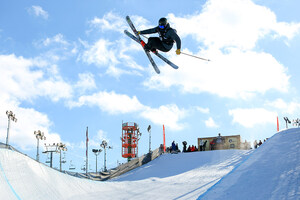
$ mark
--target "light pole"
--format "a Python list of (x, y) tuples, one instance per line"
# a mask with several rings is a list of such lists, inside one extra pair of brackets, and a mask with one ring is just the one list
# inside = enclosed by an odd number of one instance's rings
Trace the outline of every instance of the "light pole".
[(96, 158), (96, 175), (97, 173), (97, 157), (100, 153), (101, 151), (102, 153), (102, 149), (92, 149), (92, 152), (95, 154)]
[(62, 170), (62, 164), (61, 151), (67, 151), (66, 145), (60, 142), (60, 143), (57, 144), (57, 148), (60, 154), (60, 173)]
[(34, 135), (36, 136), (37, 142), (37, 152), (36, 159), (38, 163), (39, 161), (39, 140), (46, 140), (46, 136), (45, 138), (44, 133), (39, 130), (38, 131), (34, 131)]
[(149, 125), (147, 129), (149, 133), (149, 153), (151, 153), (151, 125)]
[(15, 116), (12, 111), (6, 111), (6, 115), (8, 116), (8, 126), (7, 131), (6, 146), (10, 145), (9, 144), (9, 136), (10, 124), (10, 120), (15, 121), (13, 122), (17, 122), (17, 118)]
[(293, 124), (294, 126), (298, 126), (299, 128), (300, 124), (300, 119), (298, 118), (293, 120)]
[(106, 172), (107, 171), (106, 164), (106, 148), (111, 149), (113, 148), (110, 146), (109, 147), (107, 143), (104, 139), (100, 145), (100, 148), (101, 146), (104, 150), (104, 171)]
[(288, 123), (292, 123), (291, 122), (288, 118), (289, 117), (284, 117), (284, 119), (286, 123), (286, 127), (288, 130)]

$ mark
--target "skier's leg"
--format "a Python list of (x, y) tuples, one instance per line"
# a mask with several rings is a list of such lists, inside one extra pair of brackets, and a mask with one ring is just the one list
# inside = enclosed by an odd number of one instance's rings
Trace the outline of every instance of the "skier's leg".
[(144, 46), (145, 50), (150, 51), (151, 50), (155, 50), (157, 47), (156, 48), (157, 44), (157, 39), (160, 39), (156, 37), (151, 37), (148, 39), (148, 43)]
[(158, 37), (151, 37), (148, 39), (148, 43), (143, 47), (147, 50), (156, 51), (156, 49), (166, 52), (167, 51), (162, 42)]

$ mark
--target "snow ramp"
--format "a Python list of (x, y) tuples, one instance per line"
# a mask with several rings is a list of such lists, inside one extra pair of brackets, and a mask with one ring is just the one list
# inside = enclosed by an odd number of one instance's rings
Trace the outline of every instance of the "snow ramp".
[(252, 151), (238, 150), (225, 150), (172, 154), (165, 154), (154, 160), (140, 167), (126, 173), (112, 180), (101, 182), (78, 178), (61, 173), (14, 150), (0, 148), (0, 199), (11, 200), (17, 199), (26, 200), (52, 200), (68, 199), (72, 200), (117, 199), (229, 199), (297, 199), (299, 192), (299, 129), (292, 129), (277, 134), (256, 150)]
[(283, 199), (300, 200), (300, 128), (293, 128), (278, 133), (268, 140), (248, 157), (238, 165), (218, 182), (197, 198), (200, 199), (205, 199), (209, 200), (218, 199), (244, 199), (242, 200), (253, 199)]
[(242, 151), (238, 150), (184, 153), (174, 154), (165, 154), (154, 160), (113, 180), (104, 182), (94, 181), (78, 178), (61, 173), (43, 164), (37, 162), (31, 158), (16, 151), (2, 148), (0, 151), (0, 199), (12, 200), (17, 199), (28, 200), (69, 199), (73, 200), (106, 199), (195, 199), (228, 173), (252, 151)]

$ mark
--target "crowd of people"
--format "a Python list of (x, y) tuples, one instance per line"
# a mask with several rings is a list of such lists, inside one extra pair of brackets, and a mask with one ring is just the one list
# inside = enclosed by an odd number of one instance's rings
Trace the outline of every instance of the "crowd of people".
[[(186, 141), (184, 141), (182, 142), (183, 148), (182, 152), (186, 152), (205, 151), (207, 146), (211, 150), (222, 149), (222, 144), (223, 146), (225, 142), (225, 138), (221, 136), (220, 132), (217, 137), (214, 139), (210, 141), (206, 140), (205, 141), (201, 139), (200, 139), (199, 143), (199, 147), (198, 149), (197, 145), (188, 145)], [(174, 143), (176, 142), (174, 140), (171, 145), (171, 146), (166, 148), (166, 152), (171, 153), (177, 153), (181, 152), (178, 146), (178, 143)], [(263, 142), (260, 139), (258, 143), (257, 140), (255, 140), (253, 145), (255, 149), (262, 145)], [(161, 145), (162, 150), (163, 149), (163, 145)], [(207, 145), (207, 142), (209, 142), (209, 145)], [(265, 142), (268, 138), (264, 140)]]
[(201, 151), (205, 151), (205, 146), (207, 142), (208, 141), (202, 142), (204, 141), (200, 141), (200, 143), (199, 150), (196, 145), (189, 145), (187, 148), (187, 143), (185, 140), (183, 143), (182, 141), (183, 147), (183, 152), (188, 152)]
[[(258, 143), (256, 139), (253, 144), (253, 145), (255, 149), (262, 145), (263, 143), (260, 139)], [(269, 139), (267, 138), (263, 140), (265, 141), (264, 142)]]

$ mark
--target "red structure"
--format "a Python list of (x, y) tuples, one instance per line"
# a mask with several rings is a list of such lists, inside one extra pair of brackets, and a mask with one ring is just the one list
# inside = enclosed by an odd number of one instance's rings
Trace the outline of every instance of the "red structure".
[(138, 153), (138, 149), (139, 131), (138, 124), (130, 122), (125, 122), (127, 123), (122, 123), (122, 139), (121, 137), (122, 143), (122, 157), (127, 158), (129, 162), (131, 158), (135, 158), (136, 157)]

